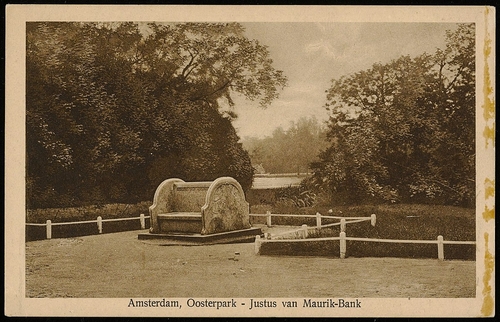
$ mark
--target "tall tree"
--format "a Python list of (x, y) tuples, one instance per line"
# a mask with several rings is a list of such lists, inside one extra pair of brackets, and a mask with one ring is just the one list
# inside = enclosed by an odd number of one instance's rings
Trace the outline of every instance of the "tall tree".
[(474, 204), (474, 95), (475, 91), (474, 74), (474, 25), (459, 25), (456, 30), (447, 32), (445, 50), (439, 50), (433, 55), (424, 54), (415, 58), (405, 56), (386, 64), (374, 64), (372, 68), (333, 81), (327, 96), (327, 108), (331, 113), (329, 125), (329, 136), (332, 145), (320, 155), (321, 161), (314, 164), (315, 180), (333, 192), (344, 192), (355, 201), (368, 197), (374, 197), (389, 201), (424, 199), (466, 205)]
[(232, 106), (231, 94), (238, 92), (266, 107), (278, 94), (278, 90), (287, 83), (281, 71), (274, 70), (267, 49), (256, 41), (247, 39), (241, 26), (237, 24), (213, 24), (197, 23), (169, 24), (107, 23), (41, 23), (27, 23), (26, 77), (27, 171), (28, 203), (30, 207), (67, 205), (85, 202), (135, 201), (150, 198), (158, 182), (170, 176), (199, 180), (208, 180), (220, 175), (234, 175), (247, 189), (251, 184), (252, 172), (248, 155), (241, 147), (231, 122), (235, 115), (233, 111), (220, 109), (219, 102), (226, 99)]

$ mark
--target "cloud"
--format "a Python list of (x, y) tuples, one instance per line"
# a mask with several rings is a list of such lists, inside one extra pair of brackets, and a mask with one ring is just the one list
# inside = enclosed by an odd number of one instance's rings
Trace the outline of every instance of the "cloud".
[(315, 95), (315, 94), (319, 89), (320, 91), (318, 84), (312, 82), (307, 79), (303, 79), (305, 80), (299, 81), (301, 80), (295, 81), (288, 87), (284, 90), (283, 95), (289, 96), (293, 96), (296, 94), (298, 94), (303, 97), (305, 95), (310, 94)]
[(305, 52), (308, 53), (321, 53), (329, 57), (335, 58), (337, 56), (333, 47), (329, 42), (323, 39), (319, 39), (321, 40), (311, 43), (307, 44), (305, 47)]

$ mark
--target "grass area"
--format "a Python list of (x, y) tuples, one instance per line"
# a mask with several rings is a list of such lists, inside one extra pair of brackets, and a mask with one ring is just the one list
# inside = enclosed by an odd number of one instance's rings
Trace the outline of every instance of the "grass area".
[[(355, 241), (347, 241), (346, 257), (386, 257), (409, 258), (430, 258), (437, 259), (437, 244), (416, 244), (394, 243), (386, 243)], [(308, 242), (294, 242), (264, 243), (260, 246), (260, 255), (299, 256), (316, 256), (339, 257), (340, 242), (336, 240), (332, 241), (325, 240), (317, 241), (311, 238)], [(475, 260), (475, 245), (444, 245), (445, 260)]]

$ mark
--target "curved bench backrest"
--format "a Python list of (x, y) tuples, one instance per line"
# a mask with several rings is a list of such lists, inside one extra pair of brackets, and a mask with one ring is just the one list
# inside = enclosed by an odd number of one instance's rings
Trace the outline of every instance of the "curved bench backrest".
[(207, 182), (178, 182), (174, 184), (172, 198), (169, 212), (201, 212), (201, 208), (205, 205), (207, 192), (212, 182), (211, 181)]
[(246, 229), (251, 227), (249, 220), (249, 204), (245, 201), (245, 196), (240, 184), (233, 177), (222, 177), (215, 180), (210, 186), (207, 193), (205, 205), (201, 208), (202, 214), (202, 224), (203, 228), (201, 233), (205, 235), (222, 232)]
[(171, 211), (170, 201), (172, 198), (173, 187), (175, 183), (184, 182), (183, 180), (176, 178), (172, 178), (163, 181), (157, 188), (154, 195), (153, 202), (152, 206), (149, 207), (150, 221), (150, 233), (159, 233), (160, 231), (157, 215), (163, 213), (167, 213)]

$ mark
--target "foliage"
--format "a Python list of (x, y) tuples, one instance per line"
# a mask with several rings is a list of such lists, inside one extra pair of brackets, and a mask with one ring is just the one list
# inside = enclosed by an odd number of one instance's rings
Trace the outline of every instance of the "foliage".
[(254, 167), (262, 172), (271, 173), (292, 173), (309, 172), (309, 164), (314, 161), (317, 161), (317, 156), (322, 148), (326, 148), (326, 130), (322, 124), (314, 117), (303, 117), (295, 122), (291, 122), (289, 129), (285, 130), (280, 127), (274, 130), (272, 136), (263, 138), (249, 137), (244, 138), (243, 143), (243, 147), (249, 152), (252, 163)]
[(231, 95), (237, 92), (265, 107), (278, 96), (278, 89), (286, 85), (286, 79), (279, 70), (274, 69), (267, 49), (256, 41), (247, 39), (240, 24), (232, 23), (190, 23), (168, 24), (32, 22), (27, 24), (26, 49), (27, 207), (47, 207), (110, 202), (136, 201), (150, 199), (157, 185), (167, 177), (179, 177), (185, 180), (211, 180), (223, 175), (235, 177), (245, 189), (250, 188), (253, 172), (248, 154), (243, 149), (231, 122), (235, 115), (232, 109), (222, 109), (219, 103), (223, 99), (233, 106)]
[(100, 216), (104, 219), (139, 217), (140, 213), (148, 215), (148, 209), (151, 204), (150, 202), (141, 202), (137, 204), (107, 204), (100, 206), (93, 205), (88, 206), (61, 208), (28, 209), (27, 212), (26, 222), (33, 223), (44, 223), (50, 219), (53, 223), (60, 222), (72, 222), (94, 220), (99, 216)]
[(316, 199), (316, 195), (313, 191), (309, 190), (303, 185), (301, 185), (294, 187), (285, 187), (277, 189), (276, 193), (276, 197), (278, 202), (286, 203), (290, 203), (294, 206), (300, 208), (314, 206)]
[(474, 24), (460, 24), (456, 30), (447, 32), (445, 50), (438, 49), (434, 55), (423, 54), (415, 58), (404, 56), (385, 64), (376, 63), (370, 69), (333, 80), (327, 95), (326, 109), (330, 111), (329, 131), (328, 135), (330, 146), (320, 154), (320, 160), (312, 165), (315, 174), (312, 182), (333, 194), (342, 194), (350, 197), (350, 202), (358, 202), (369, 197), (394, 202), (409, 200), (473, 206), (475, 195), (475, 47)]

